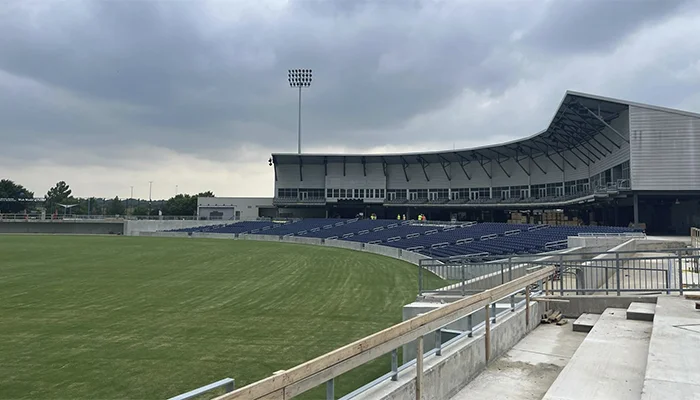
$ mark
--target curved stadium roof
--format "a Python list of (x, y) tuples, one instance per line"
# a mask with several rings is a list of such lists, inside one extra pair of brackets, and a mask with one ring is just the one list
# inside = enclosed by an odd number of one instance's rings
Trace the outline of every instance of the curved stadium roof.
[[(308, 154), (284, 153), (272, 154), (274, 164), (315, 164), (322, 164), (326, 162), (369, 163), (405, 164), (414, 163), (466, 162), (484, 160), (504, 160), (521, 156), (535, 156), (565, 151), (597, 141), (594, 137), (598, 134), (631, 105), (699, 116), (695, 114), (685, 112), (571, 91), (567, 91), (547, 128), (529, 137), (499, 144), (463, 149), (432, 152), (389, 154)], [(622, 142), (629, 140), (613, 129), (609, 130), (613, 133), (607, 136), (608, 146), (620, 147)]]

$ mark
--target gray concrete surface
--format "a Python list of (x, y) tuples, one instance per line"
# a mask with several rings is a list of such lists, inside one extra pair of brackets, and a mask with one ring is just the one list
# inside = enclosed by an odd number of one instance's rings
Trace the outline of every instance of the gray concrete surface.
[[(471, 338), (464, 337), (452, 345), (443, 349), (443, 356), (430, 356), (425, 358), (424, 364), (423, 399), (447, 399), (453, 396), (486, 367), (484, 333), (482, 328)], [(534, 321), (527, 327), (525, 323), (525, 309), (521, 308), (498, 321), (498, 323), (492, 325), (491, 336), (491, 355), (493, 360), (504, 354), (530, 332), (536, 328), (540, 310), (538, 302), (532, 302), (530, 308), (530, 321)], [(386, 381), (357, 396), (356, 399), (364, 400), (415, 399), (415, 387), (416, 379), (415, 366), (402, 371), (397, 382)]]
[(451, 399), (456, 400), (484, 400), (488, 399), (509, 400), (539, 400), (554, 381), (585, 338), (585, 333), (574, 332), (569, 325), (560, 326), (551, 324), (539, 326), (532, 332), (525, 337), (503, 356), (496, 360), (484, 371)]
[(642, 302), (655, 304), (657, 300), (657, 296), (627, 295), (623, 294), (622, 296), (589, 295), (565, 296), (555, 296), (554, 299), (565, 299), (569, 303), (551, 302), (549, 307), (562, 313), (566, 318), (577, 318), (584, 313), (601, 314), (608, 308), (618, 308), (627, 309), (632, 302)]
[(631, 320), (648, 321), (650, 322), (654, 320), (654, 317), (656, 305), (650, 303), (632, 302), (627, 309), (626, 314), (627, 319)]
[(626, 320), (625, 309), (610, 308), (605, 311), (544, 396), (542, 400), (639, 400), (642, 391), (652, 326), (649, 322)]
[(700, 312), (694, 309), (694, 301), (674, 296), (663, 296), (658, 299), (655, 318), (649, 347), (646, 372), (641, 400), (688, 399), (700, 399)]
[(593, 327), (600, 317), (600, 314), (584, 313), (575, 320), (572, 325), (574, 332), (580, 332), (587, 333), (591, 331)]

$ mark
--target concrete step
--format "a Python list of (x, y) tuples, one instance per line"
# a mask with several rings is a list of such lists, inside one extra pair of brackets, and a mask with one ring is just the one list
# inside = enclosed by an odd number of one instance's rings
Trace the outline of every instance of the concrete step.
[(656, 305), (655, 303), (650, 303), (632, 302), (628, 308), (626, 314), (628, 320), (649, 321), (653, 321), (655, 313)]
[(573, 356), (544, 396), (542, 400), (639, 400), (642, 392), (652, 326), (647, 322), (626, 319), (626, 309), (608, 308), (600, 317)]
[(690, 399), (700, 399), (700, 311), (695, 311), (695, 301), (689, 300), (675, 296), (659, 296), (656, 307), (656, 311), (649, 348), (646, 372), (641, 400)]
[(593, 327), (600, 317), (600, 314), (596, 314), (584, 313), (573, 323), (573, 332), (582, 332), (589, 333)]

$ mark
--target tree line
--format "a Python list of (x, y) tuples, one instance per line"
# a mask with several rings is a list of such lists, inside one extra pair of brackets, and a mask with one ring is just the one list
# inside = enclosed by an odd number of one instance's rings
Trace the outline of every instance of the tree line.
[[(35, 194), (20, 184), (8, 179), (1, 179), (0, 184), (0, 213), (9, 213), (13, 214), (41, 212), (42, 208), (47, 214), (100, 215), (134, 215), (138, 216), (157, 215), (178, 216), (193, 216), (197, 213), (197, 197), (214, 197), (214, 192), (208, 191), (192, 195), (186, 194), (179, 194), (166, 200), (121, 199), (117, 196), (111, 199), (91, 197), (85, 198), (73, 196), (71, 187), (64, 181), (60, 181), (50, 188), (44, 197), (44, 203), (33, 201)], [(63, 206), (73, 206), (68, 208)]]

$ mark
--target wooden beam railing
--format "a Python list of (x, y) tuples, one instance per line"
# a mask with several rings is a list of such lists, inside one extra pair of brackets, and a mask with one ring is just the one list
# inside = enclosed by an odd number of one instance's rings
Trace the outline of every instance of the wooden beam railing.
[[(325, 354), (314, 359), (216, 398), (216, 400), (286, 400), (332, 380), (336, 377), (413, 341), (418, 340), (418, 346), (422, 347), (422, 337), (462, 318), (466, 317), (481, 309), (488, 309), (490, 305), (513, 294), (521, 291), (525, 292), (527, 287), (535, 283), (548, 280), (555, 271), (555, 267), (546, 267), (496, 287), (451, 303), (445, 306), (415, 317)], [(422, 365), (423, 352), (418, 351), (418, 365)], [(422, 382), (422, 370), (417, 370), (417, 382)]]

